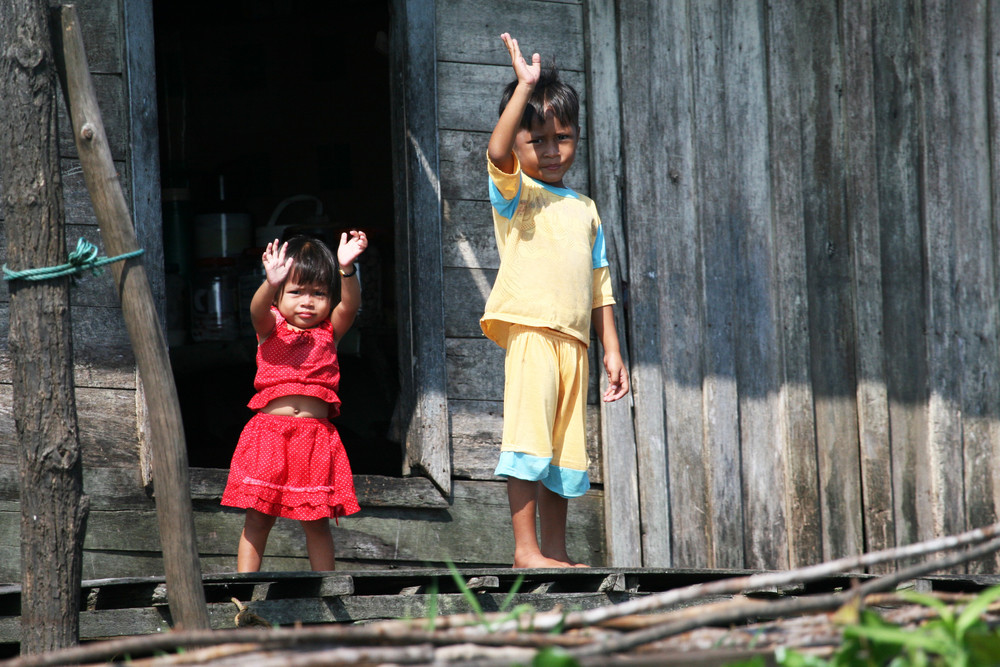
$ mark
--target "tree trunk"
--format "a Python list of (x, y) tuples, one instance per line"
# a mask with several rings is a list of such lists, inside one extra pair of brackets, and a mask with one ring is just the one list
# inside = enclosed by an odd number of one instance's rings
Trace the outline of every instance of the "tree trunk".
[[(22, 627), (21, 653), (37, 653), (77, 644), (83, 538), (88, 502), (82, 494), (82, 471), (75, 405), (68, 278), (37, 282), (10, 281), (9, 348), (12, 362), (13, 406), (19, 449), (21, 511)], [(57, 265), (67, 261), (56, 126), (58, 84), (50, 37), (47, 0), (3, 0), (0, 4), (0, 184), (8, 245), (7, 264), (13, 271)]]

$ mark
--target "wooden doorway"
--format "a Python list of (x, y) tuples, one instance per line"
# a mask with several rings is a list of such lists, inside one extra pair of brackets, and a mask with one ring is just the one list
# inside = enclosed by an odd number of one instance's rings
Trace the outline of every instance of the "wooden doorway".
[(362, 227), (372, 242), (361, 267), (365, 304), (352, 333), (341, 345), (343, 410), (337, 424), (357, 474), (401, 475), (402, 449), (387, 436), (398, 393), (398, 377), (388, 43), (389, 11), (386, 3), (359, 1), (328, 3), (263, 0), (203, 3), (192, 0), (154, 0), (168, 330), (192, 466), (225, 468), (250, 412), (245, 406), (253, 392), (255, 342), (245, 318), (248, 296), (259, 282), (259, 247), (270, 232), (295, 225), (336, 241), (342, 227)]

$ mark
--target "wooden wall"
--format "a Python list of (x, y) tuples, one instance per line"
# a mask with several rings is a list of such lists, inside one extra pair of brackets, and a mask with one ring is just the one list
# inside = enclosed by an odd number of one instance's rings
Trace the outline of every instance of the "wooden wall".
[[(504, 485), (491, 476), (501, 426), (502, 351), (481, 336), (477, 322), (497, 268), (483, 160), (500, 90), (512, 74), (498, 35), (506, 30), (556, 64), (583, 95), (583, 138), (568, 184), (597, 198), (610, 234), (623, 300), (620, 312), (635, 393), (613, 413), (591, 404), (592, 494), (571, 504), (572, 550), (596, 565), (629, 557), (651, 566), (782, 568), (949, 533), (995, 521), (1000, 492), (997, 210), (997, 49), (1000, 21), (997, 2), (724, 2), (720, 0), (435, 0), (438, 171), (442, 213), (443, 304), (452, 477), (452, 496), (444, 499), (427, 480), (357, 479), (366, 510), (341, 522), (336, 536), (349, 567), (435, 562), (504, 564), (511, 550)], [(93, 510), (87, 541), (87, 577), (160, 572), (151, 503), (141, 485), (134, 366), (112, 287), (106, 278), (87, 278), (72, 294), (80, 431)], [(91, 66), (127, 192), (146, 192), (137, 206), (148, 206), (149, 149), (140, 96), (128, 95), (143, 49), (128, 8), (148, 7), (148, 0), (89, 0), (80, 3)], [(5, 332), (0, 330), (0, 569), (0, 581), (17, 580), (17, 511), (16, 455)], [(218, 508), (219, 471), (193, 471), (198, 531), (206, 569), (230, 569), (241, 514)], [(100, 242), (69, 136), (62, 139), (69, 237)], [(304, 568), (300, 533), (292, 526), (279, 529), (272, 547), (275, 567)], [(6, 322), (6, 290), (0, 291), (0, 329)], [(159, 261), (156, 233), (148, 235), (154, 261)], [(997, 571), (991, 560), (972, 569)]]
[[(997, 224), (998, 210), (997, 54), (1000, 43), (1000, 6), (995, 2), (875, 2), (759, 2), (618, 0), (616, 41), (601, 57), (617, 61), (621, 77), (622, 198), (628, 244), (629, 318), (643, 527), (669, 523), (669, 535), (643, 540), (643, 563), (682, 566), (781, 568), (956, 532), (996, 521), (1000, 471)], [(996, 559), (973, 567), (996, 572)]]
[[(343, 568), (440, 565), (449, 560), (468, 565), (504, 565), (514, 552), (504, 483), (491, 475), (499, 443), (502, 352), (478, 333), (483, 279), (491, 284), (497, 261), (486, 200), (483, 157), (492, 116), (509, 68), (500, 68), (505, 12), (495, 8), (495, 26), (485, 29), (471, 18), (477, 3), (437, 3), (411, 3), (429, 9), (438, 33), (441, 163), (446, 219), (445, 281), (448, 375), (450, 442), (454, 449), (454, 480), (447, 498), (427, 479), (355, 476), (363, 512), (341, 520), (334, 530), (339, 562)], [(91, 502), (84, 556), (84, 578), (151, 575), (163, 573), (154, 504), (143, 484), (140, 426), (142, 410), (131, 349), (109, 274), (85, 277), (72, 291), (76, 392), (84, 464), (84, 488)], [(82, 0), (78, 2), (92, 74), (126, 195), (134, 201), (135, 217), (154, 290), (163, 295), (156, 124), (151, 71), (151, 0)], [(20, 580), (17, 444), (11, 405), (10, 359), (7, 353), (7, 289), (0, 287), (0, 555), (0, 583)], [(226, 470), (191, 469), (198, 544), (205, 572), (233, 571), (243, 512), (219, 507)], [(102, 247), (64, 110), (60, 119), (68, 245), (72, 248), (80, 235)], [(579, 559), (604, 564), (602, 497), (597, 489), (571, 507), (570, 549)], [(308, 569), (302, 532), (293, 522), (279, 522), (268, 544), (266, 569)], [(582, 88), (581, 5), (577, 2), (559, 8), (551, 20), (576, 24), (572, 61), (565, 63), (567, 77)], [(595, 418), (590, 439), (597, 481), (600, 477)], [(12, 221), (0, 219), (0, 264), (6, 259), (5, 225)], [(456, 255), (457, 237), (469, 233), (465, 248)], [(477, 260), (464, 265), (470, 241)], [(475, 174), (467, 173), (462, 164), (475, 165)], [(576, 182), (586, 183), (585, 168)]]

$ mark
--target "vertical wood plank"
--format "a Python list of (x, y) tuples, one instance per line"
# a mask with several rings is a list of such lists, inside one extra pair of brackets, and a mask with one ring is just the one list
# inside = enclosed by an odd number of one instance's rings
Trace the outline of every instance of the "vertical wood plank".
[(927, 341), (924, 330), (923, 304), (927, 298), (923, 250), (919, 175), (920, 152), (919, 113), (915, 34), (916, 28), (912, 4), (879, 2), (874, 4), (875, 118), (877, 136), (879, 220), (881, 246), (884, 338), (892, 343), (886, 347), (886, 386), (889, 402), (889, 426), (892, 457), (893, 511), (896, 544), (908, 544), (918, 541), (917, 498), (921, 489), (927, 489), (926, 431), (927, 375)]
[[(629, 275), (622, 214), (621, 191), (622, 178), (620, 92), (618, 81), (617, 32), (614, 0), (593, 0), (586, 5), (585, 32), (587, 43), (587, 85), (590, 108), (587, 116), (589, 120), (590, 191), (601, 215), (617, 304), (614, 309), (624, 363), (629, 369), (630, 359), (625, 323), (624, 276)], [(601, 403), (601, 442), (603, 451), (606, 565), (613, 567), (637, 567), (642, 565), (642, 552), (635, 431), (632, 419), (632, 399), (631, 395), (613, 403)], [(601, 392), (607, 387), (607, 375), (601, 372)]]
[(785, 449), (774, 445), (780, 435), (776, 415), (780, 360), (774, 292), (775, 274), (770, 185), (767, 167), (769, 158), (763, 3), (720, 3), (729, 10), (723, 31), (724, 57), (723, 83), (727, 97), (726, 116), (727, 134), (740, 139), (729, 142), (729, 214), (736, 238), (739, 263), (735, 268), (738, 337), (736, 367), (739, 386), (740, 427), (743, 474), (745, 566), (750, 568), (783, 569), (788, 567), (788, 544), (785, 530), (787, 511), (785, 494), (774, 491), (784, 489)]
[[(159, 164), (159, 136), (155, 71), (152, 5), (150, 0), (122, 0), (122, 18), (125, 49), (125, 68), (124, 77), (128, 107), (127, 187), (137, 241), (143, 248), (150, 288), (156, 303), (158, 316), (166, 334), (166, 310), (162, 218)], [(136, 418), (140, 457), (140, 473), (144, 486), (150, 489), (153, 481), (151, 443), (147, 435), (150, 431), (149, 412), (138, 369), (136, 373)]]
[[(895, 546), (895, 531), (893, 517), (891, 463), (882, 316), (881, 246), (879, 232), (878, 167), (876, 145), (873, 57), (873, 8), (870, 0), (860, 0), (841, 5), (844, 64), (844, 134), (847, 139), (846, 156), (846, 211), (853, 257), (854, 313), (857, 342), (856, 358), (858, 419), (865, 549), (869, 551), (886, 549)], [(887, 564), (876, 571), (883, 572), (889, 568)]]
[(451, 479), (446, 380), (446, 362), (443, 300), (441, 286), (443, 282), (441, 193), (438, 151), (435, 8), (433, 0), (394, 0), (392, 6), (392, 78), (394, 145), (394, 172), (398, 174), (396, 183), (398, 307), (400, 319), (409, 324), (409, 331), (400, 337), (401, 389), (408, 393), (401, 401), (400, 425), (406, 437), (406, 473), (426, 474), (446, 495), (450, 493)]
[[(988, 122), (987, 47), (988, 18), (985, 3), (949, 3), (948, 33), (949, 55), (947, 75), (952, 122), (950, 129), (951, 222), (954, 228), (956, 249), (955, 282), (952, 289), (957, 321), (957, 350), (961, 366), (951, 369), (960, 384), (960, 394), (955, 397), (960, 409), (963, 469), (956, 480), (964, 489), (965, 507), (961, 528), (989, 525), (996, 521), (994, 475), (997, 438), (997, 410), (1000, 405), (1000, 364), (999, 360), (995, 249), (993, 242), (990, 199), (991, 185), (990, 127)], [(970, 569), (994, 571), (996, 557), (970, 564)], [(949, 497), (959, 494), (959, 486), (947, 490)]]
[(777, 270), (776, 296), (781, 324), (779, 331), (782, 352), (780, 401), (778, 405), (781, 437), (780, 444), (786, 450), (785, 491), (788, 497), (787, 528), (790, 566), (796, 567), (822, 560), (822, 532), (809, 345), (809, 301), (805, 238), (807, 222), (803, 215), (801, 104), (799, 77), (803, 41), (797, 27), (797, 6), (791, 3), (774, 3), (768, 13), (769, 92), (771, 139), (771, 170), (772, 204)]
[(855, 361), (856, 337), (852, 307), (851, 241), (844, 208), (845, 150), (840, 96), (843, 80), (835, 0), (805, 4), (799, 18), (802, 29), (804, 63), (799, 73), (802, 90), (803, 142), (803, 196), (809, 276), (811, 367), (815, 406), (816, 441), (821, 499), (824, 558), (829, 559), (860, 552), (864, 546), (861, 512)]
[(160, 191), (158, 123), (154, 52), (152, 0), (122, 0), (122, 14), (126, 61), (125, 81), (128, 104), (128, 125), (129, 147), (127, 162), (130, 203), (138, 241), (145, 250), (144, 256), (149, 272), (150, 287), (157, 302), (160, 319), (166, 323), (163, 263), (163, 245)]
[[(686, 567), (707, 567), (710, 562), (710, 527), (703, 447), (702, 374), (701, 360), (703, 335), (700, 236), (695, 206), (695, 161), (693, 137), (689, 11), (688, 2), (651, 3), (650, 25), (653, 36), (650, 57), (659, 67), (650, 71), (651, 99), (655, 113), (651, 127), (664, 155), (654, 155), (655, 164), (665, 164), (666, 173), (659, 172), (655, 203), (662, 219), (656, 239), (659, 280), (655, 294), (660, 307), (660, 357), (666, 415), (668, 475), (673, 564)], [(657, 70), (673, 74), (658, 76)]]
[[(735, 278), (731, 269), (737, 265), (737, 248), (731, 227), (726, 188), (728, 134), (725, 121), (725, 91), (721, 84), (724, 53), (722, 39), (723, 14), (718, 2), (700, 0), (690, 5), (692, 87), (694, 172), (699, 239), (701, 256), (702, 304), (704, 323), (701, 359), (702, 368), (703, 442), (701, 469), (705, 477), (704, 523), (707, 528), (706, 545), (707, 567), (740, 568), (744, 565), (742, 489), (740, 457), (739, 411), (735, 362), (734, 308)], [(699, 495), (685, 496), (685, 504), (693, 505)]]
[(951, 160), (960, 120), (952, 111), (949, 96), (953, 91), (949, 83), (951, 59), (962, 49), (959, 36), (950, 41), (950, 22), (956, 18), (949, 9), (953, 4), (948, 0), (925, 0), (921, 7), (920, 53), (922, 130), (921, 180), (923, 195), (924, 248), (927, 271), (926, 325), (928, 336), (928, 373), (930, 392), (928, 404), (928, 489), (917, 497), (918, 531), (921, 539), (958, 532), (964, 526), (965, 498), (962, 489), (962, 452), (960, 402), (961, 353), (956, 332), (959, 326), (953, 290), (958, 280), (956, 261), (957, 245), (956, 208), (952, 205), (959, 193), (955, 189), (958, 176)]
[(621, 0), (618, 6), (621, 49), (622, 135), (624, 150), (624, 208), (628, 215), (629, 293), (643, 298), (629, 299), (629, 333), (632, 356), (632, 381), (637, 449), (639, 468), (640, 513), (642, 528), (643, 565), (671, 567), (671, 532), (666, 450), (664, 384), (660, 366), (660, 323), (658, 302), (643, 295), (659, 294), (658, 282), (666, 278), (660, 274), (657, 247), (662, 212), (656, 209), (659, 184), (649, 164), (666, 164), (661, 137), (655, 134), (649, 111), (654, 108), (650, 80), (650, 68), (655, 62), (649, 56), (651, 45), (664, 37), (652, 32), (650, 17), (656, 0)]
[[(1000, 1), (989, 0), (987, 7), (986, 63), (988, 78), (986, 83), (988, 95), (987, 104), (988, 128), (1000, 128), (1000, 80)], [(989, 468), (994, 517), (1000, 515), (1000, 446), (1000, 435), (998, 431), (1000, 420), (997, 401), (987, 414), (991, 417), (990, 430), (990, 439), (993, 445)], [(990, 231), (994, 239), (1000, 238), (1000, 185), (993, 181), (990, 190)], [(1000, 174), (1000, 132), (993, 129), (988, 136), (990, 162), (989, 167), (991, 174)], [(989, 303), (996, 304), (1000, 294), (1000, 271), (998, 265), (1000, 254), (993, 246), (991, 260), (993, 271), (993, 296)], [(1000, 571), (1000, 563), (996, 556), (990, 564), (990, 572)], [(970, 518), (970, 524), (979, 525), (979, 518)], [(995, 323), (992, 327), (995, 336), (1000, 323)], [(974, 566), (969, 570), (978, 571)]]

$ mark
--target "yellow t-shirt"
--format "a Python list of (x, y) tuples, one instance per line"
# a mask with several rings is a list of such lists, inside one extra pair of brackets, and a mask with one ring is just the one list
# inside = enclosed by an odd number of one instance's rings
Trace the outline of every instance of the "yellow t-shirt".
[(553, 329), (578, 339), (585, 345), (589, 344), (592, 309), (615, 303), (612, 291), (602, 227), (594, 201), (567, 188), (557, 188), (523, 175), (515, 155), (514, 174), (505, 174), (487, 158), (495, 234), (500, 257), (500, 267), (480, 324), (485, 335), (502, 347), (506, 347), (509, 327), (514, 324)]

